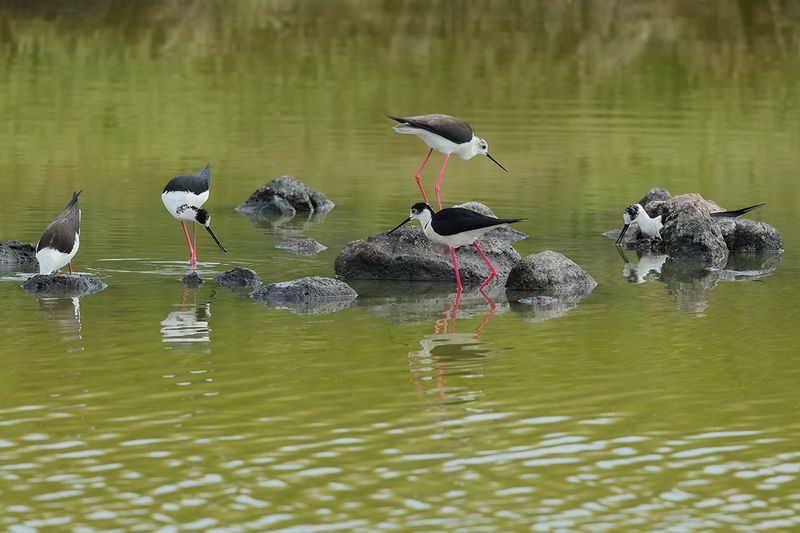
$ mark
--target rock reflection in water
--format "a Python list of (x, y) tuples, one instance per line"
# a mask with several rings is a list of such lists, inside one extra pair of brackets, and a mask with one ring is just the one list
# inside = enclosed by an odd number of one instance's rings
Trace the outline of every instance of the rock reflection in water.
[(665, 262), (662, 270), (661, 277), (666, 286), (667, 292), (672, 296), (680, 311), (701, 314), (706, 310), (711, 290), (716, 286), (719, 281), (732, 281), (755, 280), (771, 275), (779, 266), (781, 259), (781, 253), (768, 253), (766, 254), (741, 254), (731, 255), (723, 269), (715, 268), (708, 268), (701, 264), (680, 262), (670, 259)]
[[(72, 341), (75, 340), (82, 342), (81, 329), (80, 298), (76, 297), (70, 298), (37, 298), (39, 310), (45, 312), (49, 320), (55, 324), (58, 331), (64, 334), (64, 340)], [(83, 350), (82, 344), (75, 350)]]
[(186, 343), (210, 343), (210, 330), (208, 322), (211, 315), (211, 297), (203, 303), (197, 305), (197, 289), (190, 289), (184, 286), (182, 290), (182, 295), (180, 301), (176, 306), (178, 309), (169, 313), (165, 319), (161, 321), (162, 342), (172, 345)]
[(257, 227), (265, 229), (267, 234), (279, 236), (283, 238), (297, 238), (302, 237), (317, 224), (323, 221), (327, 215), (327, 211), (310, 213), (306, 212), (299, 212), (295, 215), (289, 215), (276, 213), (268, 215), (251, 215), (243, 213), (245, 217), (249, 220)]

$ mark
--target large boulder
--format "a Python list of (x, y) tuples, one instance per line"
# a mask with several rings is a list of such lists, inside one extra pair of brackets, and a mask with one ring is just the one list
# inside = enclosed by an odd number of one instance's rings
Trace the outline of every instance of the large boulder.
[(252, 290), (260, 285), (261, 281), (257, 273), (251, 269), (242, 267), (235, 267), (235, 268), (217, 275), (215, 279), (219, 285), (229, 289), (237, 291)]
[(272, 308), (287, 309), (299, 314), (321, 314), (334, 312), (348, 307), (359, 296), (350, 286), (336, 279), (315, 276), (282, 282), (262, 285), (251, 294), (252, 298)]
[(327, 247), (321, 244), (312, 238), (306, 238), (302, 239), (294, 239), (276, 244), (275, 248), (297, 254), (297, 255), (312, 256), (317, 254), (327, 249)]
[(334, 208), (334, 204), (323, 193), (316, 191), (299, 181), (289, 176), (281, 176), (258, 189), (243, 203), (236, 207), (237, 211), (248, 216), (262, 217), (281, 216), (293, 217), (297, 212), (308, 212), (313, 213), (326, 212)]
[(647, 209), (650, 203), (656, 201), (663, 201), (671, 199), (671, 194), (666, 189), (659, 187), (654, 187), (645, 193), (645, 195), (637, 202), (644, 207), (649, 213), (651, 212)]
[(719, 227), (712, 218), (705, 200), (695, 194), (696, 198), (690, 200), (674, 202), (678, 197), (668, 200), (662, 212), (662, 219), (666, 218), (661, 234), (666, 253), (671, 257), (678, 260), (685, 260), (713, 265), (724, 264), (728, 256), (728, 249)]
[(21, 242), (14, 240), (8, 241), (0, 241), (0, 264), (38, 264), (36, 257), (36, 250), (34, 245)]
[[(517, 230), (507, 225), (496, 228), (486, 233), (485, 236), (513, 242), (528, 238), (528, 234)], [(483, 203), (471, 201), (454, 206), (468, 209), (490, 217), (498, 218), (490, 208)]]
[(99, 292), (107, 288), (107, 284), (94, 277), (89, 276), (67, 275), (46, 275), (38, 274), (29, 278), (23, 283), (22, 288), (39, 296), (46, 297), (72, 297), (83, 296)]
[[(402, 227), (391, 233), (384, 232), (372, 236), (365, 240), (359, 240), (348, 243), (335, 259), (334, 268), (337, 276), (343, 279), (418, 281), (442, 281), (455, 282), (451, 254), (444, 245), (433, 242), (417, 227)], [(497, 271), (497, 279), (501, 282), (505, 280), (513, 265), (520, 257), (518, 252), (506, 241), (484, 236), (477, 240), (480, 246)], [(456, 255), (462, 284), (482, 283), (489, 275), (489, 269), (473, 246), (457, 248)]]
[(560, 296), (589, 294), (597, 285), (596, 281), (586, 272), (571, 260), (561, 254), (551, 251), (544, 251), (539, 253), (526, 256), (516, 263), (509, 274), (505, 286), (507, 290), (531, 292), (541, 295)]

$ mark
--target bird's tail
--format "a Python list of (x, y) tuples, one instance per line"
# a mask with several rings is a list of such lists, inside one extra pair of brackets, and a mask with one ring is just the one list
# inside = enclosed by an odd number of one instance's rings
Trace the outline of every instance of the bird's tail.
[(711, 213), (711, 216), (715, 218), (733, 218), (738, 217), (764, 205), (764, 203), (760, 203), (747, 207), (736, 210), (726, 211)]

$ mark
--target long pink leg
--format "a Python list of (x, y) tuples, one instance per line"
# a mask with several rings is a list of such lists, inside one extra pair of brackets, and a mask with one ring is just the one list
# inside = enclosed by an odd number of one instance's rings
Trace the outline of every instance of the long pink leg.
[(460, 276), (457, 264), (455, 249), (449, 246), (456, 279), (459, 294), (462, 290), (462, 285), (460, 280)]
[(68, 265), (69, 273), (72, 274), (73, 272), (71, 265), (71, 262), (69, 262)]
[(197, 259), (197, 254), (196, 233), (196, 222), (193, 222), (193, 238), (192, 236), (193, 245), (195, 260)]
[(181, 221), (182, 227), (186, 238), (190, 253), (190, 263), (193, 264), (196, 262), (196, 258), (194, 249), (191, 241), (184, 221)]
[(431, 154), (434, 148), (431, 148), (426, 156), (423, 161), (416, 174), (415, 175), (416, 181), (424, 199), (426, 204), (428, 203), (428, 199), (421, 183), (421, 173)]
[(482, 289), (496, 276), (497, 272), (477, 243), (478, 242), (474, 240), (473, 245), (476, 249), (481, 257), (486, 263), (491, 271), (490, 275), (480, 287)]
[(443, 175), (446, 166), (449, 158), (449, 154), (444, 155), (444, 161), (439, 174), (435, 188), (435, 193), (438, 204), (438, 208), (441, 209), (442, 207), (442, 203), (440, 197), (440, 188)]

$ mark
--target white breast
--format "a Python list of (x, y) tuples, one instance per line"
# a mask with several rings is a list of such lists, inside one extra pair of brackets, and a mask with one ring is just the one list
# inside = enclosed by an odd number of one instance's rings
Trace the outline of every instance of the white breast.
[(198, 195), (190, 192), (180, 191), (170, 191), (162, 193), (162, 201), (171, 215), (179, 220), (195, 221), (195, 210), (185, 208), (185, 206), (200, 208), (208, 200), (209, 194), (209, 190)]
[(430, 223), (423, 228), (424, 232), (429, 239), (442, 244), (456, 248), (471, 244), (482, 235), (499, 226), (477, 229), (453, 235), (445, 236), (436, 234), (433, 229)]
[(79, 248), (80, 242), (79, 234), (76, 232), (73, 249), (68, 253), (63, 253), (53, 248), (44, 248), (35, 253), (39, 264), (39, 274), (50, 274), (62, 268), (68, 264), (76, 254)]
[(406, 124), (400, 124), (392, 128), (397, 132), (403, 134), (411, 134), (416, 135), (422, 139), (428, 146), (443, 154), (450, 154), (455, 152), (459, 152), (459, 147), (463, 146), (452, 142), (440, 136), (426, 130), (412, 127)]
[(656, 238), (660, 238), (660, 231), (663, 225), (660, 216), (651, 219), (643, 216), (638, 218), (637, 222), (642, 233), (652, 239)]

